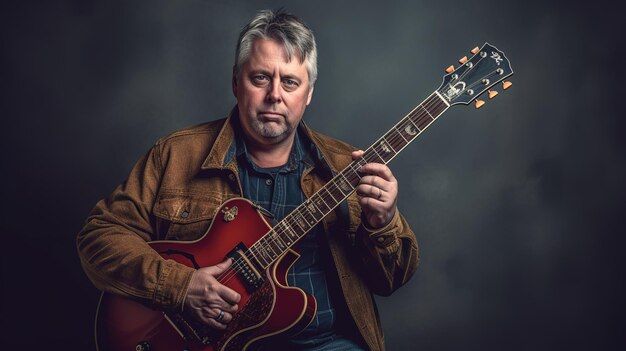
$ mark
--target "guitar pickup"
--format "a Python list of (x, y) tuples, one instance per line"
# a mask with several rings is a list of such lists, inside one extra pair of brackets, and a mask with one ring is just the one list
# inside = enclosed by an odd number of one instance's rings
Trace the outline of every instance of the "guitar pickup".
[(246, 256), (247, 248), (243, 243), (239, 243), (234, 249), (229, 252), (226, 256), (233, 260), (233, 265), (231, 267), (238, 275), (244, 283), (248, 292), (252, 293), (262, 285), (264, 281), (263, 277), (252, 261)]

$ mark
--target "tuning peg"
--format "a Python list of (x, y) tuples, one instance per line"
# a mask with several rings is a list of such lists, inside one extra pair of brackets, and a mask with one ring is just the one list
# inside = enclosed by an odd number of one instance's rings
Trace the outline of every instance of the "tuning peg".
[(460, 65), (461, 64), (465, 64), (467, 61), (467, 56), (465, 56), (459, 60)]
[(509, 81), (505, 81), (507, 82), (503, 82), (503, 89), (507, 89), (513, 84)]
[(445, 71), (447, 74), (448, 72), (448, 74), (453, 72), (454, 70), (454, 66), (452, 65), (448, 67)]
[(475, 48), (471, 50), (472, 55), (473, 54), (477, 54), (479, 51), (480, 50), (479, 47), (475, 47)]
[(498, 92), (494, 90), (490, 90), (489, 89), (488, 94), (489, 99), (493, 99), (494, 97), (498, 95)]
[(477, 99), (475, 103), (475, 108), (478, 109), (482, 107), (485, 103), (485, 101)]

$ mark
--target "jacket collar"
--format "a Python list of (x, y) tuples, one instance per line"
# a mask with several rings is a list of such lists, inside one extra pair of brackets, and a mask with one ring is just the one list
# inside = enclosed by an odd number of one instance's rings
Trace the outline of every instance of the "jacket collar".
[(212, 146), (207, 157), (206, 158), (201, 167), (202, 170), (213, 169), (219, 169), (232, 168), (223, 163), (227, 152), (234, 138), (234, 130), (232, 124), (233, 115), (236, 113), (236, 106), (234, 107), (226, 118), (225, 121), (217, 135), (215, 141)]

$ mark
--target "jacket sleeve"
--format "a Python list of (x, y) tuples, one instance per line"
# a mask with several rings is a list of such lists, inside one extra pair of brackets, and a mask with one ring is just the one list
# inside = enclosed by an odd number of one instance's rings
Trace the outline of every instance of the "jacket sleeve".
[(418, 245), (415, 235), (402, 215), (397, 211), (388, 225), (382, 228), (374, 230), (369, 228), (365, 225), (366, 221), (362, 219), (355, 236), (355, 243), (360, 254), (366, 272), (365, 276), (373, 293), (384, 296), (388, 296), (409, 280), (414, 273), (418, 265)]
[(137, 162), (126, 181), (118, 186), (109, 197), (99, 201), (91, 212), (77, 238), (77, 248), (84, 271), (95, 286), (105, 292), (126, 296), (161, 309), (180, 309), (194, 269), (162, 258), (146, 242), (155, 240), (152, 210), (160, 182), (162, 170), (158, 143), (147, 155)]

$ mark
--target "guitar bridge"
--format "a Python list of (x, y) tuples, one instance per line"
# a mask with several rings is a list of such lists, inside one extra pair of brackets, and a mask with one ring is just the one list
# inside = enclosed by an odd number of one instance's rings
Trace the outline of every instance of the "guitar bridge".
[(232, 269), (235, 270), (244, 283), (248, 292), (252, 292), (259, 288), (264, 283), (264, 278), (251, 260), (245, 254), (248, 250), (246, 246), (242, 243), (239, 243), (236, 247), (227, 254), (227, 257), (231, 258), (234, 263)]

